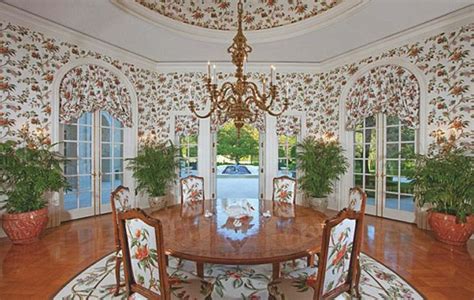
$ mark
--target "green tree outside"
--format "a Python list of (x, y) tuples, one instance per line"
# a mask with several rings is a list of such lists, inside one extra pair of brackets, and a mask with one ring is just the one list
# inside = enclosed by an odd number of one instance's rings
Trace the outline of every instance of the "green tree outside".
[(258, 130), (248, 125), (244, 125), (240, 132), (240, 138), (237, 138), (237, 130), (232, 122), (228, 122), (219, 130), (218, 135), (217, 153), (220, 155), (226, 156), (235, 161), (236, 164), (239, 164), (241, 159), (245, 157), (252, 156), (257, 156), (259, 153), (259, 146), (258, 144), (259, 136)]

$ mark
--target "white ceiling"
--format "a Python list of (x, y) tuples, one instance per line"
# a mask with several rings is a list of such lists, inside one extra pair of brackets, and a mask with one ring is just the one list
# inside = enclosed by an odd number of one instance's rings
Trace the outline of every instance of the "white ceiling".
[[(197, 62), (210, 60), (215, 61), (230, 61), (229, 56), (226, 51), (228, 44), (206, 42), (188, 37), (158, 26), (126, 12), (107, 0), (1, 0), (16, 7), (77, 31), (145, 57), (160, 62)], [(442, 16), (472, 4), (473, 0), (372, 0), (353, 14), (327, 26), (299, 36), (274, 42), (251, 44), (254, 50), (250, 55), (249, 61), (270, 62), (321, 62), (333, 57)]]

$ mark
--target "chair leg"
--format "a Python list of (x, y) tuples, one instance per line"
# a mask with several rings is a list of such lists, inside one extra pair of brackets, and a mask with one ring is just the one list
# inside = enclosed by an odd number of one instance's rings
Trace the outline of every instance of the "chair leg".
[(115, 269), (116, 285), (115, 289), (114, 296), (116, 296), (119, 294), (121, 285), (120, 279), (121, 281), (120, 274), (120, 267), (122, 262), (122, 258), (120, 257), (116, 257), (115, 262)]
[(351, 293), (355, 298), (360, 299), (361, 299), (361, 297), (359, 289), (359, 285), (361, 273), (360, 261), (359, 258), (357, 264), (356, 268), (356, 272), (354, 281), (353, 285), (351, 289), (352, 290)]

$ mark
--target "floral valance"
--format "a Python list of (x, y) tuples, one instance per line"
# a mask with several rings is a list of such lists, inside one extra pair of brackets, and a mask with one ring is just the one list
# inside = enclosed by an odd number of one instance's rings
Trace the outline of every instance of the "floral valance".
[(363, 121), (365, 118), (380, 112), (397, 117), (407, 126), (413, 128), (417, 128), (419, 124), (420, 89), (416, 77), (409, 71), (403, 67), (392, 65), (384, 65), (372, 69), (360, 76), (351, 88), (345, 103), (346, 109), (346, 129), (354, 129), (356, 125)]
[(301, 118), (298, 116), (279, 116), (277, 119), (277, 123), (276, 127), (277, 135), (280, 135), (295, 136), (299, 135), (301, 131)]
[(108, 112), (115, 118), (122, 122), (125, 127), (132, 127), (131, 98), (129, 91), (116, 75), (105, 68), (97, 65), (88, 64), (78, 66), (72, 69), (66, 74), (61, 83), (60, 90), (60, 121), (67, 123), (79, 118), (84, 112), (92, 112), (98, 110), (104, 110)]
[(199, 121), (196, 116), (188, 115), (179, 115), (175, 116), (175, 134), (178, 136), (186, 136), (197, 135), (199, 132)]

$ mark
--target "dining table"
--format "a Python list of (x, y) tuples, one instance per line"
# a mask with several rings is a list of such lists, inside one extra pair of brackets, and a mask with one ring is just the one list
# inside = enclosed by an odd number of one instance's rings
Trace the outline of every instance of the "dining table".
[(178, 258), (196, 262), (196, 269), (198, 276), (203, 277), (204, 269), (204, 264), (247, 265), (272, 264), (273, 268), (273, 278), (278, 278), (280, 274), (280, 266), (282, 262), (308, 257), (308, 263), (312, 264), (312, 257), (320, 251), (323, 226), (326, 217), (324, 213), (297, 204), (257, 199), (244, 199), (225, 198), (221, 199), (209, 199), (170, 206), (150, 213), (152, 217), (160, 220), (163, 227), (164, 237), (164, 246), (166, 254)]

